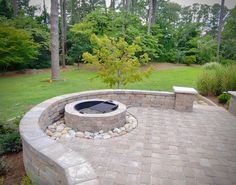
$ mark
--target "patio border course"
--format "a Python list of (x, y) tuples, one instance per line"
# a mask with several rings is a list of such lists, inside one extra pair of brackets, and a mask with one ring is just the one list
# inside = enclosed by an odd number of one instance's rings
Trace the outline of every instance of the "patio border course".
[(87, 184), (92, 185), (97, 185), (98, 181), (96, 173), (90, 163), (80, 154), (72, 150), (47, 136), (44, 131), (49, 125), (63, 117), (65, 105), (72, 102), (81, 100), (98, 98), (105, 99), (110, 99), (118, 101), (124, 104), (128, 107), (130, 106), (149, 107), (155, 107), (163, 109), (173, 109), (183, 111), (192, 111), (194, 95), (198, 92), (192, 88), (188, 88), (186, 89), (178, 87), (174, 87), (175, 92), (143, 91), (145, 90), (99, 90), (75, 93), (58, 96), (47, 100), (37, 105), (24, 115), (20, 123), (20, 133), (22, 138), (23, 148), (23, 153), (24, 165), (27, 173), (34, 183), (42, 185), (83, 185)]

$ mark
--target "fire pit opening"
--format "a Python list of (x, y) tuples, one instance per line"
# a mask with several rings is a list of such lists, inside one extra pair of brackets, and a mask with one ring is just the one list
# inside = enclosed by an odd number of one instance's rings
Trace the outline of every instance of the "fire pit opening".
[(91, 101), (83, 102), (76, 104), (74, 108), (82, 114), (97, 114), (108, 113), (113, 111), (117, 109), (118, 108), (118, 104), (115, 103), (114, 104), (112, 100), (107, 100), (109, 101)]

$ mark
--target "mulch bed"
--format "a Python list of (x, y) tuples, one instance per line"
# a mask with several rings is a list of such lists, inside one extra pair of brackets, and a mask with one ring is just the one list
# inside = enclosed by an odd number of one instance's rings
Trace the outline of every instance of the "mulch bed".
[(4, 180), (3, 184), (5, 185), (20, 184), (21, 181), (25, 174), (25, 171), (23, 161), (23, 152), (18, 152), (20, 153), (12, 153), (5, 155), (7, 163), (9, 167), (7, 172), (6, 175), (3, 176)]

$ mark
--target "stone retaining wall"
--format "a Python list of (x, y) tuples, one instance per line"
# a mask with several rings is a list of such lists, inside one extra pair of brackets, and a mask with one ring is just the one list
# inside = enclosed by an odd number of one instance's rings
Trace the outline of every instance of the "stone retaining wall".
[[(26, 114), (21, 121), (20, 126), (20, 132), (23, 143), (23, 155), (25, 168), (27, 173), (36, 184), (45, 185), (73, 185), (98, 184), (97, 176), (90, 164), (82, 156), (63, 145), (49, 138), (44, 132), (47, 126), (61, 118), (64, 114), (64, 108), (66, 104), (76, 101), (87, 99), (95, 99), (99, 98), (104, 99), (110, 99), (118, 101), (126, 105), (127, 107), (132, 106), (155, 107), (166, 109), (174, 109), (184, 111), (192, 111), (192, 105), (190, 100), (185, 101), (186, 93), (188, 98), (195, 94), (191, 92), (177, 92), (173, 93), (169, 92), (145, 91), (135, 90), (98, 90), (96, 91), (92, 91), (63, 95), (45, 101), (37, 105)], [(178, 104), (176, 101), (176, 97), (178, 97)], [(177, 109), (180, 104), (181, 109)], [(182, 99), (181, 94), (185, 96)]]
[(230, 112), (236, 116), (236, 91), (230, 91), (228, 92), (231, 96), (229, 106), (229, 112)]

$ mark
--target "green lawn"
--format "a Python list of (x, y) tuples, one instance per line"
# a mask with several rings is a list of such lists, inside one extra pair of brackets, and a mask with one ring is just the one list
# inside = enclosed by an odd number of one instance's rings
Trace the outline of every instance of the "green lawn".
[[(51, 74), (47, 73), (32, 75), (27, 75), (15, 77), (8, 77), (0, 78), (0, 120), (5, 121), (23, 113), (30, 109), (34, 105), (46, 99), (59, 95), (87, 90), (98, 89), (102, 89), (107, 88), (99, 79), (95, 78), (96, 74), (95, 72), (90, 72), (83, 70), (74, 70), (61, 73), (64, 80), (59, 82), (53, 83), (48, 83), (48, 78), (49, 80)], [(144, 81), (132, 84), (125, 87), (127, 89), (142, 89), (151, 90), (172, 91), (172, 86), (174, 85), (179, 86), (196, 87), (196, 81), (197, 77), (201, 70), (201, 67), (185, 67), (181, 68), (157, 71), (153, 72), (149, 78), (144, 80)]]

